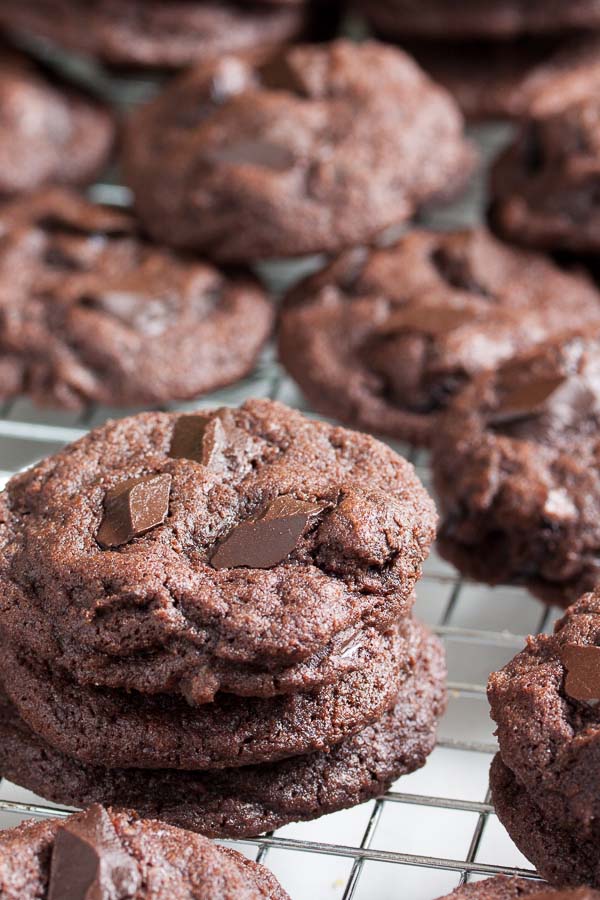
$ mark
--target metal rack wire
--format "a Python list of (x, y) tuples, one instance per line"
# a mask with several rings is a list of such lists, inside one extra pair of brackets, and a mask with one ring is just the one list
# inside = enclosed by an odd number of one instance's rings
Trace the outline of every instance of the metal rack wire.
[[(234, 843), (238, 849), (272, 868), (294, 900), (397, 900), (400, 896), (414, 900), (430, 900), (469, 880), (497, 874), (514, 874), (536, 878), (532, 868), (513, 846), (495, 817), (487, 785), (487, 771), (496, 748), (485, 695), (487, 674), (507, 661), (523, 644), (525, 633), (549, 630), (554, 614), (520, 590), (501, 588), (491, 589), (464, 581), (433, 553), (419, 586), (416, 612), (444, 641), (448, 652), (450, 705), (441, 724), (438, 744), (424, 769), (402, 779), (383, 797), (357, 808), (327, 816), (315, 822), (290, 825), (256, 839)], [(124, 412), (90, 407), (82, 416), (35, 410), (25, 399), (0, 407), (0, 484), (14, 472), (81, 436), (87, 429)], [(268, 349), (253, 375), (233, 387), (186, 405), (185, 409), (239, 403), (251, 396), (266, 396), (306, 410), (300, 395)], [(0, 782), (0, 827), (9, 827), (26, 817), (66, 816), (69, 812), (4, 781)], [(480, 182), (460, 204), (431, 222), (444, 228), (478, 221), (483, 195)], [(129, 194), (117, 184), (103, 183), (91, 189), (94, 199), (127, 204)], [(485, 156), (491, 155), (506, 136), (505, 128), (493, 128), (478, 135)], [(415, 463), (425, 483), (430, 482), (426, 456), (410, 447), (396, 447)], [(100, 85), (102, 94), (120, 99), (112, 82)], [(145, 96), (144, 83), (134, 85), (133, 96)], [(281, 271), (261, 273), (277, 280)], [(84, 73), (88, 82), (97, 76)]]

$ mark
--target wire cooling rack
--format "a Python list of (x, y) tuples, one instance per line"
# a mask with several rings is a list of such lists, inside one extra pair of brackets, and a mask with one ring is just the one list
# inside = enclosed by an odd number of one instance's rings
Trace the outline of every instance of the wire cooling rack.
[[(488, 790), (488, 768), (496, 748), (485, 692), (488, 674), (508, 661), (522, 646), (526, 634), (551, 629), (556, 612), (537, 603), (525, 591), (504, 587), (493, 589), (461, 580), (455, 570), (436, 555), (434, 548), (417, 591), (416, 615), (431, 626), (445, 643), (449, 670), (449, 708), (441, 723), (437, 745), (423, 770), (400, 779), (383, 798), (307, 823), (291, 824), (259, 838), (231, 844), (246, 855), (263, 863), (275, 873), (294, 900), (432, 900), (465, 882), (500, 873), (536, 877), (528, 861), (518, 852), (495, 817)], [(90, 407), (83, 415), (37, 410), (24, 398), (0, 408), (0, 485), (14, 472), (54, 452), (110, 417), (124, 415), (124, 411)], [(190, 410), (217, 405), (237, 405), (252, 396), (275, 398), (314, 416), (291, 381), (278, 366), (272, 348), (266, 351), (252, 375), (232, 388), (205, 397), (196, 403), (172, 408)], [(68, 810), (54, 805), (4, 780), (0, 781), (0, 828), (12, 827), (21, 819), (68, 815)], [(154, 87), (142, 79), (124, 82), (99, 78), (98, 73), (37, 46), (47, 60), (98, 88), (101, 93), (125, 106), (148, 95)], [(428, 219), (426, 223), (445, 228), (478, 222), (486, 193), (481, 177), (460, 203)], [(317, 259), (299, 263), (266, 266), (260, 273), (276, 288), (319, 263)], [(107, 180), (91, 189), (94, 199), (126, 205), (130, 196), (117, 182)], [(493, 155), (506, 137), (506, 127), (494, 126), (477, 132), (484, 160)], [(430, 483), (427, 455), (407, 446), (393, 445), (414, 463), (426, 485)]]

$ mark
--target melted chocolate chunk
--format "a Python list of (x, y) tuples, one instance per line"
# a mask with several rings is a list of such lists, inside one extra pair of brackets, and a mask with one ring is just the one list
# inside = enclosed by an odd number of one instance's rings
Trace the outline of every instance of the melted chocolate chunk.
[(108, 491), (105, 498), (105, 514), (97, 534), (97, 541), (104, 548), (118, 547), (164, 522), (168, 512), (171, 477), (168, 473), (154, 476), (146, 476), (127, 480)]
[(134, 896), (141, 884), (141, 876), (135, 863), (123, 849), (109, 815), (100, 805), (94, 804), (84, 813), (71, 817), (57, 831), (52, 853), (47, 900), (120, 900)]
[(473, 319), (473, 314), (464, 309), (449, 307), (435, 307), (411, 306), (393, 313), (383, 325), (382, 332), (386, 334), (399, 333), (410, 331), (416, 331), (433, 336), (442, 335), (450, 332)]
[(560, 657), (567, 671), (565, 682), (565, 691), (572, 699), (591, 702), (600, 700), (600, 647), (591, 645), (585, 646), (574, 644), (566, 644), (561, 647)]
[(500, 424), (533, 417), (540, 415), (544, 412), (549, 400), (556, 391), (566, 380), (564, 376), (555, 376), (553, 377), (536, 379), (516, 386), (509, 386), (502, 398), (498, 407), (489, 414), (489, 421), (493, 424)]
[(244, 522), (235, 527), (217, 548), (210, 561), (212, 566), (217, 569), (242, 567), (257, 568), (269, 568), (283, 561), (294, 549), (312, 517), (322, 511), (328, 504), (306, 502), (298, 500), (291, 495), (287, 494), (277, 498), (255, 519)]
[(431, 259), (438, 272), (450, 287), (476, 294), (488, 298), (493, 298), (489, 291), (477, 281), (473, 272), (471, 262), (466, 256), (450, 252), (445, 247), (439, 247), (432, 255)]

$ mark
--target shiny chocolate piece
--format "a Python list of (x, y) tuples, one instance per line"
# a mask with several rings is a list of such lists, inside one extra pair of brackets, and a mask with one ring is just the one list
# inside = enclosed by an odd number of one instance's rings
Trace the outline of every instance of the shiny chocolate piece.
[(386, 321), (382, 329), (383, 333), (399, 333), (411, 331), (422, 332), (427, 335), (436, 336), (446, 334), (463, 325), (472, 322), (475, 317), (471, 311), (461, 308), (437, 306), (428, 307), (415, 305), (397, 311)]
[(192, 460), (208, 466), (212, 458), (225, 443), (225, 435), (222, 423), (219, 418), (200, 415), (181, 415), (175, 425), (169, 453), (170, 457)]
[(235, 527), (219, 545), (210, 560), (212, 566), (217, 569), (245, 567), (254, 568), (269, 568), (283, 561), (294, 549), (312, 517), (325, 509), (328, 504), (307, 502), (298, 500), (287, 493), (275, 499), (257, 518), (242, 523)]
[(168, 512), (171, 477), (169, 473), (130, 479), (119, 484), (107, 492), (104, 505), (105, 509), (104, 516), (97, 534), (97, 541), (104, 548), (118, 547), (164, 522)]
[(57, 831), (52, 853), (47, 900), (118, 900), (133, 897), (141, 884), (141, 876), (134, 861), (123, 849), (109, 815), (102, 806), (95, 804), (85, 812), (69, 818)]
[(600, 700), (600, 647), (592, 645), (586, 646), (575, 644), (566, 644), (561, 647), (560, 658), (567, 671), (565, 682), (565, 691), (572, 699), (590, 702)]
[(552, 396), (565, 382), (565, 377), (560, 375), (552, 377), (541, 378), (516, 386), (511, 386), (504, 395), (499, 406), (490, 413), (489, 420), (492, 424), (499, 424), (534, 417), (543, 413), (546, 406)]

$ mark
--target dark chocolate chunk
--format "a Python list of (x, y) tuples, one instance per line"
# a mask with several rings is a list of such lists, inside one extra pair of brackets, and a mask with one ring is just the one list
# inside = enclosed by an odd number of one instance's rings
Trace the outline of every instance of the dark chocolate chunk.
[(566, 644), (561, 647), (560, 657), (567, 670), (565, 682), (565, 690), (568, 696), (575, 700), (590, 701), (600, 700), (600, 647), (592, 645), (586, 646), (575, 644)]
[(181, 415), (175, 425), (169, 453), (170, 457), (188, 459), (208, 465), (215, 452), (223, 445), (225, 438), (223, 427), (220, 420), (216, 417), (209, 417), (201, 415)]
[(472, 312), (466, 309), (460, 308), (436, 306), (429, 308), (425, 306), (417, 305), (398, 310), (385, 323), (382, 330), (385, 333), (400, 333), (410, 331), (416, 331), (431, 335), (442, 335), (450, 332), (464, 324), (473, 320), (474, 316)]
[(565, 381), (563, 375), (554, 377), (537, 379), (508, 389), (497, 408), (490, 413), (489, 421), (493, 423), (502, 423), (540, 415), (550, 398)]
[(171, 477), (168, 473), (154, 476), (146, 476), (126, 480), (107, 492), (105, 499), (105, 514), (97, 534), (97, 540), (100, 545), (106, 548), (119, 546), (144, 533), (163, 522), (168, 512)]
[(52, 853), (48, 896), (48, 900), (119, 900), (134, 896), (141, 883), (140, 874), (135, 863), (123, 849), (111, 820), (106, 811), (99, 804), (94, 804), (86, 812), (69, 818), (57, 831)]
[(287, 494), (277, 498), (255, 519), (244, 522), (233, 529), (217, 548), (211, 559), (211, 565), (216, 569), (241, 567), (260, 568), (269, 568), (283, 561), (292, 552), (305, 529), (311, 517), (322, 511), (328, 504), (307, 502), (298, 500), (291, 495)]

